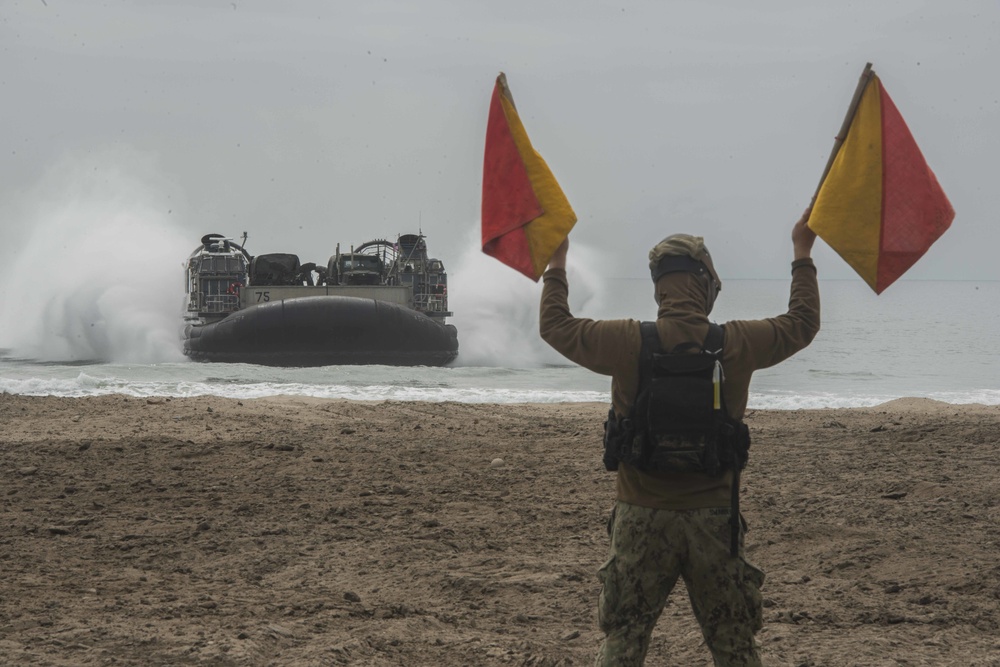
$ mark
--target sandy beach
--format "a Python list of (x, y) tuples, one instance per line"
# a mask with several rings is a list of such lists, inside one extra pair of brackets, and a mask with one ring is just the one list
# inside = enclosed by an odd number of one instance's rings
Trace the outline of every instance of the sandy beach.
[[(606, 405), (485, 405), (448, 403), (371, 403), (302, 399), (35, 398), (2, 394), (0, 400), (0, 665), (588, 665), (601, 639), (596, 625), (597, 569), (605, 558), (614, 477), (600, 467), (600, 433)], [(795, 666), (1000, 665), (1000, 406), (959, 406), (905, 398), (875, 408), (749, 413), (754, 440), (743, 493), (749, 559), (765, 570), (765, 627), (760, 636), (766, 664)], [(647, 665), (704, 666), (712, 664), (680, 585), (659, 622)]]

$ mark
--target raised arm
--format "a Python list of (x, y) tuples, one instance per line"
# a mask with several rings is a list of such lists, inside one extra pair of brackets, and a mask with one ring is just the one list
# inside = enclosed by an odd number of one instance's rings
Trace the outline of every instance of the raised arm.
[(638, 336), (638, 326), (630, 320), (597, 320), (573, 317), (568, 304), (568, 283), (565, 268), (569, 243), (567, 238), (559, 247), (551, 259), (543, 277), (544, 285), (541, 299), (539, 324), (541, 337), (552, 347), (569, 360), (600, 374), (611, 375), (625, 352), (620, 342), (632, 335)]
[(811, 251), (816, 235), (807, 225), (811, 209), (807, 209), (794, 225), (791, 234), (794, 253), (791, 267), (792, 279), (787, 312), (776, 317), (759, 320), (730, 321), (726, 326), (741, 331), (740, 341), (748, 348), (733, 352), (742, 363), (750, 363), (744, 370), (750, 372), (775, 365), (809, 345), (820, 329), (820, 302), (816, 268), (811, 257)]

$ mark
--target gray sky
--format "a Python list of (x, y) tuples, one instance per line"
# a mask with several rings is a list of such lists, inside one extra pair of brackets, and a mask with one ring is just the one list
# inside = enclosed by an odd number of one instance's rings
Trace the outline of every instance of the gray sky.
[[(682, 231), (705, 236), (724, 278), (785, 277), (792, 251), (788, 231), (812, 195), (864, 63), (871, 60), (958, 213), (952, 227), (906, 278), (1000, 280), (997, 167), (1000, 109), (1000, 5), (994, 0), (955, 3), (906, 1), (838, 2), (579, 2), (431, 0), (345, 2), (0, 0), (0, 260), (10, 259), (45, 225), (55, 203), (92, 199), (156, 214), (133, 225), (140, 243), (150, 225), (168, 225), (192, 250), (203, 233), (250, 234), (250, 252), (296, 252), (306, 261), (324, 262), (335, 247), (423, 228), (433, 252), (455, 267), (478, 239), (483, 146), (489, 100), (497, 72), (505, 71), (530, 138), (556, 174), (580, 219), (572, 237), (581, 247), (610, 249), (606, 276), (645, 276), (645, 253), (660, 237)], [(854, 277), (850, 269), (824, 245), (816, 253), (823, 278)], [(69, 224), (101, 225), (98, 214)]]

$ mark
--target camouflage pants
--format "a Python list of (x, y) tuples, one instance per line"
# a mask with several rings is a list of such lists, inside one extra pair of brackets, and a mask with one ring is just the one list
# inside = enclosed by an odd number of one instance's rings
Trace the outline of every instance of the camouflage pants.
[(599, 625), (606, 636), (597, 660), (597, 666), (641, 666), (644, 662), (652, 631), (679, 577), (683, 577), (694, 613), (717, 667), (759, 667), (761, 663), (754, 637), (762, 626), (761, 593), (764, 573), (742, 558), (742, 531), (739, 558), (731, 557), (729, 508), (713, 508), (693, 510), (659, 510), (632, 505), (618, 501), (613, 516), (610, 557), (598, 573), (602, 586), (599, 604)]

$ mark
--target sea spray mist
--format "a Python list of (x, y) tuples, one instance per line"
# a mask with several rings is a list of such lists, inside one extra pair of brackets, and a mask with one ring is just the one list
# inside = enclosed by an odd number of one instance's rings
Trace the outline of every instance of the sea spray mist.
[(182, 264), (195, 243), (176, 226), (165, 198), (137, 175), (135, 156), (109, 155), (61, 163), (42, 184), (25, 195), (16, 220), (7, 220), (0, 233), (4, 242), (18, 246), (12, 260), (0, 267), (0, 279), (5, 295), (0, 306), (0, 346), (8, 356), (47, 362), (110, 361), (132, 363), (152, 363), (182, 360), (179, 335), (180, 313), (184, 292)]

